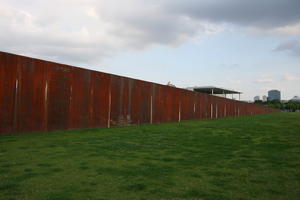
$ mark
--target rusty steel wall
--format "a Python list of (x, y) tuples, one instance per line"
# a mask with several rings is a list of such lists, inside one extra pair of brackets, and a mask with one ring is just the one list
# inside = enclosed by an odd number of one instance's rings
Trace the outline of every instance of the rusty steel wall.
[(79, 129), (100, 127), (123, 126), (134, 124), (145, 124), (205, 119), (233, 116), (240, 116), (274, 112), (278, 112), (278, 110), (256, 105), (186, 90), (110, 74), (80, 68), (2, 52), (0, 52), (0, 134), (39, 132), (54, 130)]

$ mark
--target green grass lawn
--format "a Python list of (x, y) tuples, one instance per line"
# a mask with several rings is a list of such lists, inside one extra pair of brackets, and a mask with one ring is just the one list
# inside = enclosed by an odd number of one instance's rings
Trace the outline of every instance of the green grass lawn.
[(232, 118), (137, 126), (73, 131), (59, 131), (46, 133), (0, 136), (0, 199), (6, 200), (13, 199), (61, 200), (78, 199), (204, 199), (214, 200), (225, 199), (231, 200), (238, 199), (300, 199), (300, 113), (277, 113), (272, 114)]

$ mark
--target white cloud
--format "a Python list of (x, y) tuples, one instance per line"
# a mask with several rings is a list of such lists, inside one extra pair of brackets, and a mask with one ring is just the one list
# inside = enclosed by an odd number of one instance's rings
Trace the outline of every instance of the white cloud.
[(274, 82), (274, 80), (270, 78), (259, 78), (261, 79), (257, 79), (256, 82), (259, 83), (270, 83)]
[(287, 25), (279, 27), (276, 27), (268, 31), (268, 32), (277, 34), (286, 35), (300, 35), (300, 23), (296, 23), (296, 24)]
[(173, 0), (128, 0), (124, 1), (110, 0), (54, 0), (50, 1), (30, 0), (0, 0), (0, 32), (1, 50), (24, 54), (31, 56), (36, 56), (47, 59), (52, 59), (70, 63), (89, 63), (100, 62), (103, 57), (112, 56), (121, 51), (145, 49), (154, 45), (163, 45), (171, 47), (175, 47), (191, 40), (196, 41), (200, 37), (206, 34), (213, 34), (218, 33), (225, 29), (226, 24), (235, 24), (242, 27), (263, 28), (267, 32), (277, 32), (287, 34), (299, 34), (299, 13), (297, 9), (300, 1), (292, 0), (281, 1), (277, 0), (267, 0), (263, 2), (256, 0), (241, 3), (240, 0), (232, 0), (220, 1), (212, 0), (208, 1), (190, 0), (183, 1)]
[(283, 80), (290, 81), (300, 81), (300, 76), (295, 75), (291, 74), (284, 74), (283, 76)]
[(242, 81), (238, 79), (228, 78), (227, 77), (227, 81), (232, 84), (234, 85), (238, 85), (242, 83)]
[[(121, 1), (112, 0), (108, 1), (86, 1), (54, 0), (50, 2), (29, 1), (21, 2), (8, 1), (4, 3), (0, 0), (0, 32), (1, 50), (19, 53), (31, 56), (38, 56), (44, 58), (58, 60), (73, 63), (101, 61), (101, 58), (113, 55), (124, 50), (130, 50), (143, 49), (155, 45), (164, 45), (172, 47), (179, 45), (188, 40), (194, 39), (204, 34), (210, 34), (222, 30), (222, 26), (199, 21), (189, 17), (165, 12), (164, 8), (158, 3), (137, 0)], [(26, 6), (28, 2), (32, 3), (30, 7)]]

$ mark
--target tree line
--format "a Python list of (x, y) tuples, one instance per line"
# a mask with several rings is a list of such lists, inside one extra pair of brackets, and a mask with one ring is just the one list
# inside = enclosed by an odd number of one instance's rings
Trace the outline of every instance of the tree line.
[(284, 103), (278, 100), (275, 100), (263, 102), (262, 100), (257, 100), (253, 103), (256, 104), (267, 106), (273, 108), (284, 110), (292, 112), (295, 112), (296, 110), (300, 110), (300, 102), (295, 101), (291, 101), (285, 102)]

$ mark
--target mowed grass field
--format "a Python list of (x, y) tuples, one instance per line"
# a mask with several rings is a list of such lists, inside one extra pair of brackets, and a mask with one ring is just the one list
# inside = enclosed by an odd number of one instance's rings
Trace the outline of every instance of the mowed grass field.
[(61, 200), (84, 199), (194, 199), (215, 200), (226, 199), (230, 200), (239, 199), (285, 199), (300, 199), (300, 113), (278, 113), (263, 115), (173, 123), (111, 128), (74, 131), (61, 131), (20, 135), (0, 136), (0, 199), (7, 200), (14, 199)]

